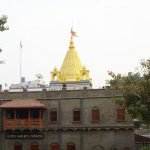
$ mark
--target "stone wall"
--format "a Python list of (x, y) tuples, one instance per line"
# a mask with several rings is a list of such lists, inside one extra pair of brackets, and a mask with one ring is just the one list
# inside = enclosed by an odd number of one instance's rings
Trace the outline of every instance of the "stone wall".
[[(43, 121), (43, 128), (39, 129), (40, 133), (44, 134), (44, 139), (35, 140), (33, 139), (26, 139), (22, 140), (14, 139), (6, 139), (5, 134), (7, 133), (2, 129), (0, 135), (0, 149), (4, 150), (6, 149), (13, 150), (14, 143), (21, 143), (23, 147), (23, 150), (29, 150), (32, 143), (38, 143), (40, 150), (50, 150), (50, 145), (53, 143), (58, 143), (61, 150), (66, 150), (67, 143), (74, 143), (76, 147), (76, 150), (115, 150), (115, 148), (118, 150), (123, 150), (125, 147), (130, 149), (130, 150), (134, 149), (134, 131), (132, 121), (126, 111), (126, 120), (123, 122), (118, 122), (116, 119), (116, 109), (121, 107), (115, 103), (115, 99), (122, 99), (122, 95), (120, 91), (116, 90), (103, 89), (89, 90), (85, 90), (78, 90), (48, 91), (44, 90), (40, 92), (27, 92), (27, 91), (15, 93), (5, 92), (0, 92), (0, 100), (1, 104), (13, 99), (36, 99), (42, 103), (48, 108), (44, 110), (42, 115)], [(93, 107), (99, 108), (100, 112), (100, 121), (96, 123), (91, 122), (91, 111)], [(80, 108), (81, 121), (77, 123), (73, 122), (72, 118), (72, 113), (74, 108)], [(49, 113), (52, 108), (55, 108), (57, 111), (57, 118), (58, 118), (56, 123), (51, 123), (49, 119)], [(3, 116), (1, 113), (1, 128), (3, 123)], [(14, 133), (17, 131), (13, 130), (12, 132)], [(20, 130), (23, 132), (24, 128)]]
[(7, 150), (14, 150), (14, 146), (17, 142), (18, 143), (22, 144), (23, 150), (28, 150), (30, 149), (30, 145), (35, 143), (39, 145), (40, 150), (50, 150), (50, 145), (54, 143), (60, 144), (61, 150), (66, 150), (66, 147), (68, 143), (72, 143), (75, 144), (76, 150), (116, 150), (114, 149), (120, 150), (124, 150), (124, 148), (129, 148), (130, 150), (134, 150), (134, 144), (133, 146), (134, 140), (134, 136), (132, 132), (133, 131), (84, 131), (86, 132), (78, 131), (56, 132), (50, 131), (44, 132), (43, 130), (42, 133), (44, 133), (44, 139), (36, 140), (27, 139), (23, 140), (11, 139), (5, 139), (5, 134), (1, 134), (0, 144), (1, 142), (0, 148), (3, 150), (5, 150), (7, 147)]

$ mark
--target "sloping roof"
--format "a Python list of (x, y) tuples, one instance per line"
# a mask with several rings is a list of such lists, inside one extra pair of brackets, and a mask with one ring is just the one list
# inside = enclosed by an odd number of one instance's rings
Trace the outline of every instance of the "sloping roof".
[(8, 102), (1, 105), (0, 104), (0, 109), (7, 108), (46, 108), (45, 105), (36, 100), (30, 99), (32, 100), (12, 100)]
[(138, 143), (136, 144), (141, 143), (150, 143), (150, 138), (142, 135), (135, 134), (135, 143)]

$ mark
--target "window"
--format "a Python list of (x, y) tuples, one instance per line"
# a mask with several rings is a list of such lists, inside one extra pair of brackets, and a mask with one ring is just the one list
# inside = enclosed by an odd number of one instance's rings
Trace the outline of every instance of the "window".
[(14, 146), (14, 150), (22, 150), (22, 145), (20, 144), (15, 144)]
[(51, 144), (51, 149), (49, 150), (59, 150), (59, 146), (56, 142), (56, 144)]
[(31, 149), (29, 150), (39, 150), (39, 145), (37, 144), (31, 144)]
[(123, 108), (118, 108), (117, 111), (117, 121), (125, 121), (125, 109)]
[(40, 114), (39, 111), (39, 109), (31, 109), (30, 112), (31, 118), (35, 119), (39, 118)]
[(19, 119), (27, 119), (28, 117), (28, 110), (26, 109), (16, 109), (16, 118)]
[(67, 150), (75, 150), (75, 144), (67, 144)]
[(7, 120), (8, 119), (14, 119), (14, 110), (10, 110), (6, 111)]
[(55, 109), (51, 109), (50, 112), (50, 121), (52, 122), (56, 122), (57, 120), (57, 110)]
[(80, 110), (77, 108), (73, 110), (73, 121), (75, 122), (79, 122), (80, 120)]
[(92, 122), (95, 123), (100, 121), (100, 112), (98, 108), (93, 108), (92, 111), (92, 115), (91, 113), (92, 117), (91, 115), (92, 119)]

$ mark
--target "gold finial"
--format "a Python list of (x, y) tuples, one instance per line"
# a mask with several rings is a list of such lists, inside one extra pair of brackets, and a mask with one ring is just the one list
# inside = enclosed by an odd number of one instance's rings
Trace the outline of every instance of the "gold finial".
[(69, 50), (74, 50), (75, 48), (74, 44), (73, 37), (77, 37), (77, 35), (75, 31), (73, 31), (73, 26), (71, 29), (71, 37), (70, 41)]
[(53, 81), (57, 80), (63, 83), (73, 81), (74, 83), (74, 81), (78, 82), (82, 80), (90, 80), (89, 75), (89, 71), (85, 68), (87, 67), (83, 67), (81, 63), (80, 59), (76, 50), (74, 44), (73, 38), (78, 36), (77, 35), (76, 32), (73, 31), (73, 28), (71, 28), (71, 37), (70, 41), (69, 50), (67, 52), (62, 65), (60, 71), (57, 70), (57, 68), (54, 68), (53, 72), (51, 72), (52, 80)]
[(73, 37), (77, 37), (77, 35), (75, 31), (73, 31), (73, 26), (71, 29), (71, 40), (73, 40)]

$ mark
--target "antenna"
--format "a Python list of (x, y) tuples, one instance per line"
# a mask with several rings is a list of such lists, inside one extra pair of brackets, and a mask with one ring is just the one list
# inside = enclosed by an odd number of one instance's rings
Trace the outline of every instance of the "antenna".
[(37, 73), (36, 76), (38, 80), (42, 79), (44, 77), (39, 73)]

